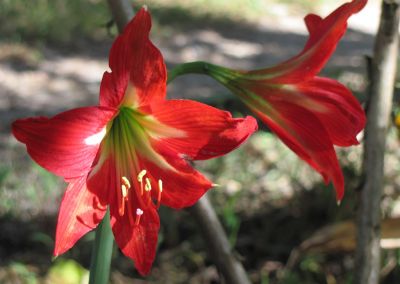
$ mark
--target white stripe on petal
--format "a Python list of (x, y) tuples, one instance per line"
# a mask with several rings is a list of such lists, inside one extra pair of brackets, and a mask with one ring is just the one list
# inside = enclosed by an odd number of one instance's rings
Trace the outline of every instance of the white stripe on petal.
[(84, 141), (86, 145), (93, 146), (91, 145), (96, 145), (100, 144), (100, 143), (103, 139), (106, 134), (106, 127), (104, 127), (101, 131), (86, 138), (85, 139)]

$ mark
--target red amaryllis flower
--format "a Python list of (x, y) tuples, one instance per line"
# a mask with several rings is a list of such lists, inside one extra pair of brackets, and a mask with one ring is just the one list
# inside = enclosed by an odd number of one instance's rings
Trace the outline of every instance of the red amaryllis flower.
[(37, 163), (48, 170), (63, 177), (69, 184), (62, 201), (58, 219), (54, 255), (59, 255), (72, 247), (79, 238), (97, 226), (105, 214), (108, 205), (110, 209), (112, 229), (117, 243), (124, 254), (134, 260), (137, 270), (143, 275), (148, 273), (154, 260), (159, 228), (157, 209), (161, 204), (175, 208), (191, 206), (212, 186), (211, 182), (189, 165), (188, 160), (201, 160), (219, 156), (231, 151), (245, 141), (257, 128), (256, 121), (251, 117), (236, 120), (228, 113), (197, 102), (185, 100), (166, 100), (166, 68), (161, 54), (148, 38), (151, 26), (151, 17), (145, 9), (141, 9), (114, 43), (111, 49), (109, 63), (112, 72), (105, 72), (101, 84), (99, 106), (79, 108), (64, 112), (50, 118), (38, 117), (19, 120), (13, 123), (12, 130), (16, 138), (26, 145), (28, 152)]
[(347, 19), (353, 14), (361, 10), (366, 4), (367, 0), (355, 0), (341, 6), (327, 17), (323, 19), (316, 15), (308, 15), (305, 20), (310, 36), (302, 52), (289, 60), (271, 68), (252, 71), (236, 71), (209, 64), (206, 72), (233, 91), (269, 128), (277, 134), (282, 141), (298, 155), (322, 175), (326, 183), (332, 181), (336, 189), (338, 201), (342, 199), (344, 192), (344, 179), (336, 157), (333, 145), (346, 146), (358, 144), (356, 136), (365, 126), (365, 115), (360, 105), (347, 88), (335, 80), (316, 76), (335, 49), (338, 42), (345, 32), (347, 25)]

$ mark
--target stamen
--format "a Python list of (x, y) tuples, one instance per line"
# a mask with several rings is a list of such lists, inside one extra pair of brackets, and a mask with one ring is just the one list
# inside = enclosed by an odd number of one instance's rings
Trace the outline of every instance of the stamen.
[(131, 187), (129, 180), (124, 176), (121, 178), (123, 185), (125, 185), (127, 189), (130, 189)]
[(146, 192), (150, 192), (152, 189), (151, 184), (149, 178), (147, 178), (145, 180), (146, 182), (145, 186), (145, 190)]
[(127, 189), (125, 185), (121, 185), (121, 190), (122, 194), (121, 201), (119, 208), (119, 215), (122, 216), (124, 215), (125, 211), (125, 200), (127, 196)]
[(125, 185), (121, 185), (121, 189), (123, 198), (124, 199), (127, 197), (128, 193), (128, 189)]
[(141, 183), (143, 179), (144, 175), (145, 176), (147, 172), (146, 170), (143, 170), (138, 174), (137, 178), (139, 183), (140, 182)]
[(149, 206), (151, 202), (151, 194), (150, 192), (152, 189), (151, 183), (149, 178), (146, 178), (145, 181), (146, 181), (145, 188), (146, 193), (148, 193), (147, 196), (147, 206)]
[(163, 189), (163, 184), (161, 179), (159, 179), (158, 182), (158, 193), (157, 204), (157, 208), (161, 207), (160, 206), (161, 196)]
[(138, 174), (137, 179), (140, 184), (141, 195), (143, 195), (143, 177), (146, 175), (147, 171), (145, 170), (143, 170)]
[(119, 215), (122, 217), (124, 215), (125, 211), (125, 203), (124, 199), (123, 199), (120, 206), (119, 211)]
[(139, 225), (139, 224), (141, 217), (143, 214), (144, 213), (143, 210), (142, 210), (139, 208), (137, 208), (136, 211), (136, 215), (135, 226)]
[(119, 210), (119, 215), (122, 216), (124, 215), (125, 211), (125, 201), (128, 200), (128, 189), (130, 189), (130, 185), (129, 181), (126, 177), (122, 177), (122, 179), (121, 179), (123, 184), (121, 186), (121, 194), (122, 192), (121, 202)]

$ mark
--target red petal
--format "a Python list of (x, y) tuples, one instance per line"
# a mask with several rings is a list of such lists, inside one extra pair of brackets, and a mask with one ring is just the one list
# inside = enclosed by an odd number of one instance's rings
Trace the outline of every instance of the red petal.
[(87, 187), (89, 191), (94, 192), (101, 202), (106, 204), (110, 204), (112, 197), (113, 193), (115, 193), (117, 183), (116, 170), (117, 166), (114, 159), (110, 156), (105, 159), (105, 160), (100, 162), (94, 166), (91, 172), (89, 173), (87, 181)]
[[(88, 185), (88, 189), (97, 192), (101, 199), (105, 199), (110, 205), (111, 219), (111, 223), (116, 242), (124, 254), (134, 260), (137, 269), (142, 276), (148, 273), (155, 257), (157, 242), (157, 236), (159, 228), (159, 219), (156, 211), (150, 202), (148, 207), (140, 194), (139, 185), (137, 181), (137, 174), (134, 168), (125, 168), (130, 175), (126, 175), (132, 186), (129, 190), (130, 194), (130, 198), (126, 201), (125, 210), (122, 216), (120, 214), (120, 203), (118, 198), (122, 198), (121, 193), (121, 183), (119, 180), (125, 174), (120, 171), (124, 166), (121, 161), (110, 155), (102, 164), (98, 164), (99, 168), (95, 167), (89, 178)], [(135, 212), (138, 208), (144, 211), (137, 226), (134, 224), (136, 219)], [(129, 161), (133, 157), (126, 157)]]
[(270, 112), (268, 116), (256, 110), (254, 110), (268, 127), (277, 134), (282, 141), (302, 159), (304, 160), (315, 169), (323, 176), (326, 183), (332, 181), (335, 187), (338, 201), (342, 199), (344, 192), (344, 179), (330, 138), (324, 126), (314, 114), (299, 106), (288, 102), (278, 101), (272, 103), (273, 109), (273, 113)]
[[(142, 8), (125, 28), (122, 34), (118, 36), (113, 45), (110, 52), (109, 64), (112, 71), (111, 75), (104, 75), (102, 85), (100, 96), (100, 105), (106, 106), (117, 107), (122, 101), (126, 95), (134, 96), (138, 105), (165, 98), (166, 90), (166, 68), (161, 53), (152, 43), (149, 39), (149, 34), (151, 27), (151, 19), (150, 15), (146, 10)], [(128, 85), (132, 85), (133, 91), (127, 91)]]
[(76, 242), (78, 240), (89, 231), (95, 228), (103, 218), (105, 213), (106, 204), (101, 205), (96, 195), (88, 190), (86, 186), (86, 177), (81, 177), (81, 178), (71, 181), (68, 186), (62, 200), (57, 223), (56, 236), (54, 255), (57, 256), (63, 253), (72, 247)]
[(180, 137), (163, 138), (161, 141), (176, 152), (190, 159), (199, 160), (207, 159), (223, 155), (240, 146), (251, 134), (257, 130), (257, 123), (255, 119), (251, 117), (241, 118), (233, 118), (229, 112), (223, 111), (198, 102), (186, 100), (169, 100), (159, 104), (151, 105), (152, 113), (159, 121), (168, 126), (180, 130), (183, 135)]
[(337, 81), (326, 78), (316, 77), (312, 79), (293, 86), (280, 86), (276, 87), (266, 84), (249, 84), (245, 87), (251, 92), (261, 96), (267, 102), (273, 104), (276, 102), (287, 102), (306, 109), (315, 115), (321, 122), (324, 126), (334, 144), (340, 146), (348, 146), (360, 144), (356, 138), (357, 134), (364, 128), (366, 120), (365, 114), (360, 104), (348, 89)]
[(153, 262), (155, 258), (158, 237), (158, 233), (160, 225), (158, 214), (154, 207), (151, 206), (146, 209), (142, 208), (144, 212), (140, 219), (139, 225), (130, 224), (128, 213), (120, 216), (115, 201), (111, 205), (111, 220), (112, 228), (117, 244), (124, 254), (133, 260), (138, 271), (143, 276), (149, 273)]
[[(194, 169), (190, 164), (177, 153), (168, 147), (168, 145), (162, 142), (153, 142), (153, 148), (176, 170), (166, 169), (149, 161), (145, 157), (141, 157), (141, 163), (143, 168), (153, 176), (154, 180), (162, 180), (163, 185), (163, 189), (161, 197), (161, 203), (169, 207), (177, 209), (188, 207), (193, 205), (203, 196), (206, 191), (212, 187), (212, 183), (199, 172)], [(158, 189), (152, 192), (154, 200), (157, 200)]]
[(310, 34), (309, 38), (302, 52), (296, 56), (274, 67), (266, 69), (249, 72), (250, 74), (259, 75), (260, 73), (267, 74), (271, 74), (271, 78), (266, 80), (271, 83), (282, 84), (292, 84), (301, 82), (314, 76), (320, 71), (336, 48), (338, 42), (345, 32), (347, 27), (347, 21), (350, 16), (360, 11), (366, 4), (368, 0), (355, 0), (341, 6), (324, 19), (312, 14), (305, 18), (306, 25)]
[(102, 80), (101, 79), (100, 90), (99, 105), (102, 106), (113, 107), (117, 108), (121, 101), (125, 91), (125, 87), (127, 84), (127, 79), (125, 84), (122, 75), (119, 80), (114, 79), (115, 73), (104, 72)]
[(21, 142), (26, 144), (27, 150), (31, 157), (40, 165), (50, 171), (67, 179), (71, 179), (85, 175), (90, 169), (99, 147), (101, 136), (105, 126), (112, 118), (116, 111), (112, 109), (99, 107), (85, 107), (63, 112), (51, 118), (40, 117), (23, 119), (15, 121), (12, 126), (12, 131), (15, 137)]
[[(337, 81), (326, 78), (317, 78), (298, 85), (296, 87), (301, 97), (300, 100), (310, 99), (311, 104), (300, 104), (315, 114), (322, 123), (329, 134), (333, 144), (340, 146), (349, 146), (359, 144), (356, 138), (357, 134), (364, 128), (366, 121), (365, 113), (357, 100), (348, 89)], [(293, 102), (289, 95), (286, 99)], [(313, 104), (317, 104), (315, 108)]]

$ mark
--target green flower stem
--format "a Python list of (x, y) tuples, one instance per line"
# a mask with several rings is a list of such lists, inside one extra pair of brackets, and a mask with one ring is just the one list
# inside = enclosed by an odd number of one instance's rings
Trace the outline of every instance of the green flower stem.
[(215, 66), (211, 64), (206, 62), (200, 61), (195, 61), (197, 62), (192, 62), (181, 64), (172, 69), (168, 72), (168, 77), (167, 84), (174, 80), (177, 77), (186, 74), (194, 73), (195, 74), (203, 74), (207, 75), (210, 74), (210, 67), (211, 67)]
[(196, 61), (194, 62), (184, 63), (179, 65), (172, 69), (168, 73), (168, 77), (167, 84), (174, 80), (176, 77), (187, 74), (203, 74), (209, 76), (218, 82), (225, 86), (230, 85), (228, 83), (241, 77), (243, 75), (238, 71), (232, 70), (224, 67), (201, 61)]
[(110, 225), (110, 214), (108, 209), (103, 219), (96, 229), (95, 235), (95, 239), (92, 252), (90, 271), (89, 284), (104, 284), (109, 283), (110, 271), (111, 258), (113, 249), (113, 243), (114, 239)]

